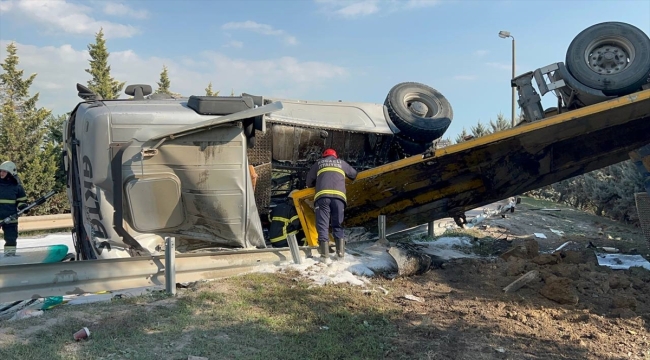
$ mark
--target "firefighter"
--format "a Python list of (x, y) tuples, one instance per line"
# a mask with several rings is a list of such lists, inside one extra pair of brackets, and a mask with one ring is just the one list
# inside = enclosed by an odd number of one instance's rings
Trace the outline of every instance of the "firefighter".
[(329, 228), (331, 224), (337, 256), (343, 259), (345, 251), (345, 236), (342, 224), (344, 220), (344, 209), (347, 203), (345, 177), (355, 180), (358, 172), (346, 162), (340, 159), (334, 149), (328, 148), (322, 153), (322, 157), (311, 168), (306, 179), (306, 186), (311, 187), (315, 185), (315, 210), (319, 247), (319, 252), (324, 260), (329, 259)]
[[(10, 161), (5, 161), (0, 166), (0, 220), (13, 215), (16, 215), (18, 211), (28, 206), (25, 192), (17, 177), (17, 169), (15, 164)], [(4, 252), (5, 256), (16, 256), (16, 249), (18, 233), (18, 223), (17, 219), (5, 224), (0, 225), (3, 231), (5, 243)]]
[(289, 234), (295, 234), (299, 246), (304, 246), (304, 235), (291, 195), (297, 190), (293, 190), (285, 200), (273, 208), (270, 215), (269, 215), (271, 223), (269, 230), (269, 235), (271, 246), (275, 248), (288, 247), (287, 238)]

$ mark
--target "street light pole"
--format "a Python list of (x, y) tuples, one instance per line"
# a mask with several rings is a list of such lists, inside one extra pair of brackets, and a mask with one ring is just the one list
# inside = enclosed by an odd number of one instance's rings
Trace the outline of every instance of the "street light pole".
[[(498, 36), (505, 39), (509, 37), (512, 38), (512, 80), (515, 76), (515, 65), (516, 61), (515, 50), (515, 38), (507, 31), (500, 31)], [(511, 108), (512, 106), (511, 113), (511, 117), (512, 127), (515, 127), (516, 123), (515, 116), (516, 109), (515, 102), (515, 87), (511, 87)]]

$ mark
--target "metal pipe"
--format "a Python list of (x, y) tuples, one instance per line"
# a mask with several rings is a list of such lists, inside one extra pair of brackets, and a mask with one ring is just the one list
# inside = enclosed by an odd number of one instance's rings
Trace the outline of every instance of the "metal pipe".
[[(515, 116), (516, 111), (515, 94), (515, 87), (511, 87), (512, 95), (512, 106), (511, 115), (512, 127), (515, 127), (516, 123)], [(514, 80), (516, 71), (515, 70), (515, 38), (512, 36), (512, 80), (513, 78)]]
[(175, 237), (166, 237), (165, 240), (166, 241), (165, 246), (165, 284), (167, 293), (171, 295), (176, 295), (176, 283), (175, 250)]
[(434, 236), (434, 221), (432, 221), (428, 223), (428, 236), (429, 238), (433, 238)]
[(289, 234), (287, 238), (287, 241), (290, 249), (291, 255), (295, 264), (302, 264), (302, 258), (301, 258), (297, 241), (295, 234)]
[(378, 218), (378, 224), (379, 236), (379, 240), (385, 240), (386, 238), (386, 216), (384, 215), (379, 215)]

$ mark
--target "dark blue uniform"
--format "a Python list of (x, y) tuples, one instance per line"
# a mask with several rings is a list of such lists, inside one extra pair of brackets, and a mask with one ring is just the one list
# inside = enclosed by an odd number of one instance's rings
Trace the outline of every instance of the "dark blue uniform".
[[(4, 178), (0, 178), (0, 220), (16, 214), (19, 211), (17, 210), (27, 206), (27, 198), (24, 189), (12, 175), (8, 173)], [(5, 246), (5, 254), (11, 254), (15, 253), (16, 242), (18, 235), (18, 220), (14, 220), (6, 224), (1, 225), (4, 234)]]
[(346, 162), (333, 155), (320, 158), (311, 168), (306, 179), (306, 186), (310, 187), (316, 184), (315, 205), (316, 224), (319, 243), (329, 243), (329, 228), (331, 223), (332, 228), (332, 232), (335, 239), (344, 239), (344, 233), (342, 225), (344, 218), (344, 210), (347, 200), (346, 194), (345, 177), (355, 180), (358, 172)]
[(269, 230), (269, 236), (272, 247), (277, 248), (284, 247), (288, 247), (287, 238), (289, 234), (295, 234), (299, 246), (303, 246), (302, 238), (303, 240), (304, 235), (297, 212), (292, 202), (292, 198), (289, 197), (288, 199), (274, 207), (269, 216), (271, 223)]

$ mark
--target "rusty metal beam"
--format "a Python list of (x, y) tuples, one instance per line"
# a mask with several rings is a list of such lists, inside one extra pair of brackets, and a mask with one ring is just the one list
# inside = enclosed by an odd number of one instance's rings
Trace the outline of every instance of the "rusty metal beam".
[[(373, 228), (378, 215), (387, 215), (387, 232), (394, 232), (456, 214), (614, 164), (628, 159), (628, 153), (650, 142), (650, 89), (572, 111), (458, 144), (436, 150), (431, 157), (415, 156), (361, 172), (355, 181), (347, 184), (348, 200), (345, 225)], [(316, 234), (313, 210), (313, 188), (298, 191), (292, 196), (309, 244), (315, 245)]]
[[(46, 264), (29, 264), (0, 266), (0, 303), (43, 297), (90, 293), (101, 291), (111, 291), (150, 286), (165, 286), (165, 260), (164, 256), (115, 259), (78, 261)], [(210, 253), (177, 255), (175, 259), (175, 275), (177, 283), (190, 282), (208, 279), (215, 279), (238, 275), (253, 270), (261, 265), (277, 265), (283, 262), (292, 261), (292, 256), (289, 248), (277, 249), (269, 249), (229, 251)], [(312, 248), (301, 247), (300, 252), (302, 256), (310, 257)]]

